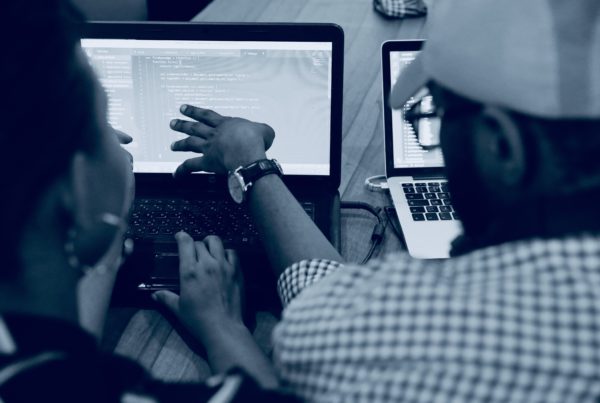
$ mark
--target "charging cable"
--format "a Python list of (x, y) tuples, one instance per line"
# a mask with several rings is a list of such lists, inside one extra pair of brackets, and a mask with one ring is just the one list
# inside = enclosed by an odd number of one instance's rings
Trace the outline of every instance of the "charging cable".
[(377, 223), (375, 226), (371, 235), (371, 245), (366, 255), (363, 259), (360, 264), (364, 264), (370, 260), (376, 249), (381, 243), (383, 241), (385, 230), (387, 225), (387, 221), (383, 216), (381, 207), (374, 207), (368, 203), (353, 201), (341, 201), (341, 209), (351, 209), (367, 211), (377, 219)]
[(372, 176), (365, 179), (365, 187), (370, 191), (385, 191), (390, 190), (387, 181), (387, 177), (384, 175), (375, 175), (377, 176)]

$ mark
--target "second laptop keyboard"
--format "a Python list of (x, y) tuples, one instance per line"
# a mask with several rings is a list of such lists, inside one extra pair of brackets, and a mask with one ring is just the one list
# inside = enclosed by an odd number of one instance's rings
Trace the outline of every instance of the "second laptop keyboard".
[(459, 220), (458, 216), (452, 206), (450, 195), (448, 189), (447, 182), (418, 182), (414, 183), (403, 183), (402, 187), (414, 221)]

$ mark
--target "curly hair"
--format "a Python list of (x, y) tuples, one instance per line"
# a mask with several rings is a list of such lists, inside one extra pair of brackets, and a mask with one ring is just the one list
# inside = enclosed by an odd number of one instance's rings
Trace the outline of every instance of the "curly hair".
[(0, 85), (3, 101), (0, 110), (0, 185), (4, 194), (0, 201), (0, 253), (6, 264), (0, 268), (0, 279), (10, 278), (19, 272), (20, 264), (18, 248), (24, 228), (36, 205), (50, 184), (65, 173), (76, 150), (90, 150), (97, 133), (94, 111), (94, 83), (89, 72), (81, 62), (77, 52), (79, 44), (79, 27), (83, 20), (81, 15), (67, 0), (1, 0), (0, 7), (3, 22), (0, 26), (0, 36), (5, 57), (0, 66)]

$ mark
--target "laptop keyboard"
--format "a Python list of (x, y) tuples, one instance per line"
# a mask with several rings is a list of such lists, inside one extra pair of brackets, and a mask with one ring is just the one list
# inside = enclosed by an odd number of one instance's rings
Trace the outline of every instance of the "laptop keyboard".
[(403, 183), (402, 186), (404, 194), (409, 206), (413, 221), (438, 221), (459, 220), (457, 213), (454, 210), (451, 203), (450, 194), (448, 191), (447, 182), (418, 182), (414, 183)]
[[(252, 244), (258, 242), (258, 233), (246, 208), (231, 201), (225, 200), (198, 200), (176, 199), (136, 199), (130, 221), (129, 236), (136, 240), (175, 241), (173, 235), (178, 231), (183, 230), (190, 234), (195, 240), (200, 240), (209, 235), (219, 235), (227, 245), (237, 245)], [(304, 202), (302, 206), (309, 216), (314, 220), (314, 203)]]

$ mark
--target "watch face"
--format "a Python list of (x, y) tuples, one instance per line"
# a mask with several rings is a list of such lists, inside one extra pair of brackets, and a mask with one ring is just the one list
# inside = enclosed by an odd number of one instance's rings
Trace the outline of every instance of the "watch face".
[(239, 174), (235, 173), (230, 173), (228, 177), (228, 186), (229, 192), (232, 198), (236, 203), (241, 204), (244, 199), (244, 192), (243, 185), (241, 182), (242, 179)]

